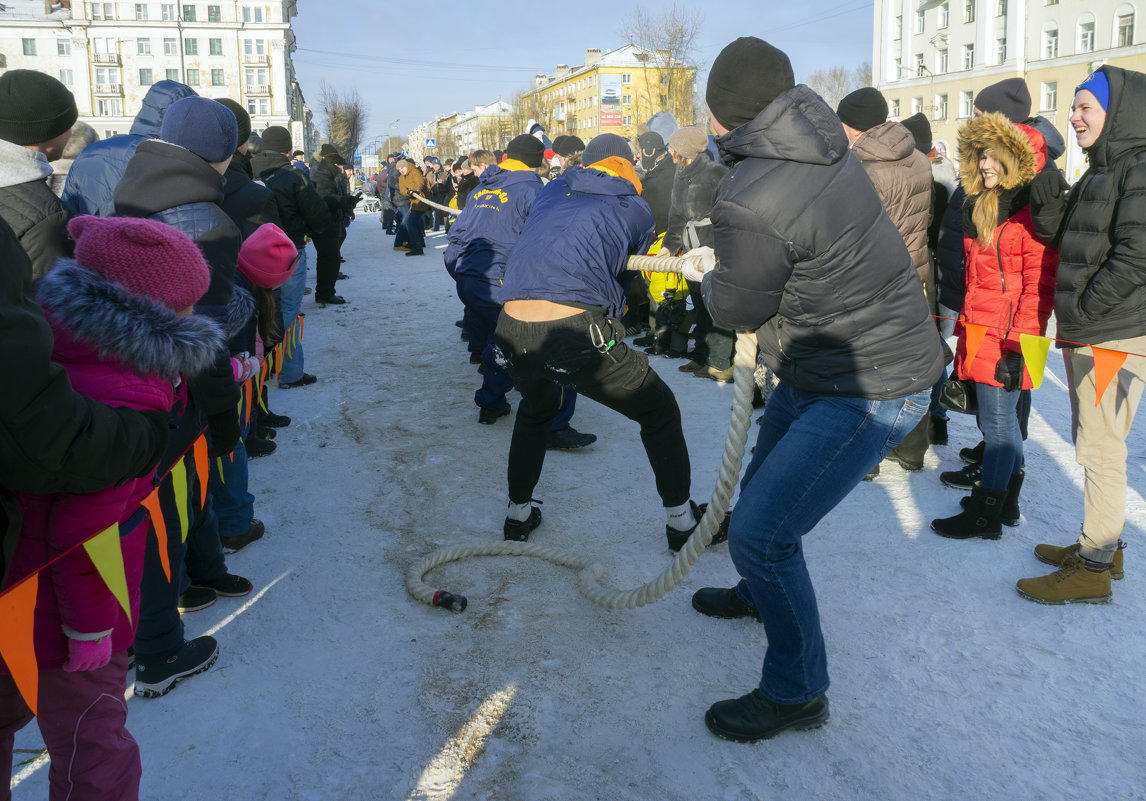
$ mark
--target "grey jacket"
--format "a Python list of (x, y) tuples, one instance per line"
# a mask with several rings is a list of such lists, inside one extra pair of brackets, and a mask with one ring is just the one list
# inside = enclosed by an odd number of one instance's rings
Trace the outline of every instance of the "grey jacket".
[(32, 263), (33, 277), (38, 278), (45, 274), (67, 249), (66, 225), (70, 215), (62, 203), (48, 186), (46, 179), (54, 172), (45, 155), (0, 139), (0, 217), (11, 226)]

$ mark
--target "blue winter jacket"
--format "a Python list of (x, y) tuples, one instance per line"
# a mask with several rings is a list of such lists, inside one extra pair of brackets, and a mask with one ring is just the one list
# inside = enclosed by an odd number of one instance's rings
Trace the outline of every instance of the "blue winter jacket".
[(445, 257), (446, 270), (454, 277), (480, 277), (491, 283), (501, 282), (507, 261), (518, 240), (536, 197), (543, 187), (540, 177), (523, 165), (514, 169), (519, 162), (512, 162), (511, 170), (496, 166), (486, 167), (463, 212), (450, 229)]
[(626, 270), (628, 256), (646, 253), (654, 240), (654, 221), (651, 209), (628, 180), (592, 168), (572, 167), (544, 187), (535, 201), (520, 238), (509, 259), (498, 298), (500, 303), (521, 299), (538, 299), (603, 308), (610, 317), (620, 318), (623, 309), (626, 288), (634, 273)]
[(159, 138), (162, 118), (167, 108), (179, 99), (198, 95), (192, 88), (178, 82), (165, 80), (154, 84), (143, 99), (141, 107), (128, 134), (94, 142), (83, 149), (69, 170), (61, 200), (74, 216), (83, 215), (114, 216), (113, 194), (139, 144), (144, 141)]

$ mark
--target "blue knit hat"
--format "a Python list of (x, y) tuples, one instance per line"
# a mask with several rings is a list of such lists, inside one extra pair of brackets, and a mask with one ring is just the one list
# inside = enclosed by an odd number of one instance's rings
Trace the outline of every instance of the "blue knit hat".
[(1108, 110), (1110, 95), (1110, 86), (1108, 77), (1105, 71), (1098, 70), (1088, 76), (1081, 84), (1076, 87), (1075, 92), (1085, 89), (1094, 95), (1104, 110)]
[(631, 147), (625, 139), (616, 134), (606, 133), (594, 137), (587, 145), (582, 155), (582, 165), (587, 167), (608, 157), (615, 156), (623, 158), (634, 164), (634, 157)]
[(226, 106), (207, 98), (195, 96), (182, 98), (171, 105), (163, 116), (159, 137), (164, 141), (181, 146), (208, 162), (215, 163), (222, 162), (234, 154), (237, 144), (237, 121), (235, 116)]

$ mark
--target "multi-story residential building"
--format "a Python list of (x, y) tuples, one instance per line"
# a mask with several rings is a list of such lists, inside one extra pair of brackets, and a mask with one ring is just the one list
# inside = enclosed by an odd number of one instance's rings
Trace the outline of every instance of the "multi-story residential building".
[(901, 119), (923, 110), (931, 120), (935, 144), (954, 156), (957, 128), (972, 115), (974, 97), (981, 89), (1004, 78), (1023, 77), (1032, 94), (1032, 114), (1040, 114), (1053, 122), (1068, 143), (1064, 166), (1068, 180), (1073, 181), (1085, 170), (1085, 156), (1077, 145), (1068, 121), (1075, 87), (1092, 71), (1105, 63), (1146, 72), (1146, 36), (1136, 33), (1136, 5), (1120, 0), (875, 0), (873, 47), (873, 81), (888, 99), (892, 118)]
[(167, 2), (145, 2), (77, 0), (4, 0), (0, 7), (0, 69), (34, 69), (58, 77), (75, 95), (80, 115), (102, 137), (128, 132), (145, 94), (153, 83), (169, 78), (189, 85), (204, 97), (231, 97), (245, 105), (252, 117), (252, 129), (257, 132), (272, 124), (289, 127), (298, 148), (313, 151), (313, 123), (298, 85), (291, 57), (296, 41), (289, 21), (297, 13), (296, 0), (223, 0)]
[[(513, 131), (513, 108), (508, 102), (499, 100), (493, 103), (452, 115), (453, 123), (438, 128), (444, 135), (439, 136), (437, 152), (452, 155), (471, 153), (479, 149), (495, 150), (504, 149), (510, 139), (523, 131)], [(448, 122), (449, 118), (442, 122)]]
[(557, 65), (553, 76), (537, 75), (531, 90), (522, 97), (522, 114), (537, 120), (546, 127), (551, 138), (563, 133), (575, 134), (586, 142), (600, 133), (614, 133), (627, 137), (635, 135), (638, 126), (660, 111), (671, 111), (682, 126), (694, 123), (693, 92), (696, 73), (695, 66), (667, 63), (666, 55), (629, 44), (614, 51), (587, 49), (584, 64), (580, 66)]

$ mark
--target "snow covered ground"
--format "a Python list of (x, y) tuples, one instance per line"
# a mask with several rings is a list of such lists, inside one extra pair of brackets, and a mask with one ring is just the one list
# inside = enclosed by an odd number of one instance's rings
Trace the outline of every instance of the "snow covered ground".
[[(129, 728), (142, 746), (144, 799), (590, 801), (790, 799), (1146, 799), (1146, 634), (1146, 570), (1139, 559), (1146, 519), (1146, 435), (1141, 423), (1131, 437), (1127, 570), (1109, 605), (1040, 606), (1018, 597), (1014, 581), (1048, 571), (1030, 552), (1039, 541), (1067, 544), (1075, 539), (1082, 508), (1081, 469), (1074, 463), (1061, 359), (1052, 350), (1047, 381), (1036, 391), (1027, 450), (1022, 524), (995, 542), (944, 540), (928, 531), (929, 519), (957, 513), (960, 493), (939, 485), (938, 471), (959, 468), (958, 449), (978, 441), (971, 418), (952, 420), (950, 445), (932, 449), (921, 474), (885, 464), (878, 482), (861, 484), (805, 541), (830, 653), (832, 719), (825, 728), (747, 746), (710, 736), (701, 719), (711, 702), (747, 693), (758, 681), (765, 640), (759, 623), (708, 619), (691, 610), (690, 595), (701, 586), (730, 586), (736, 576), (724, 545), (711, 547), (679, 588), (654, 605), (626, 613), (598, 609), (581, 595), (572, 572), (529, 558), (487, 558), (446, 565), (426, 580), (469, 597), (469, 608), (459, 615), (410, 600), (402, 582), (406, 567), (438, 547), (500, 539), (505, 499), (504, 474), (512, 417), (482, 427), (471, 397), (480, 382), (453, 325), (461, 310), (441, 261), (444, 236), (431, 235), (426, 257), (408, 258), (392, 249), (375, 216), (360, 215), (348, 234), (344, 307), (304, 305), (307, 369), (321, 377), (315, 386), (272, 393), (272, 409), (295, 420), (278, 434), (278, 453), (252, 464), (251, 482), (268, 535), (227, 560), (231, 570), (254, 580), (257, 594), (185, 616), (188, 637), (212, 632), (222, 643), (218, 664), (158, 700), (130, 699)], [(657, 575), (667, 563), (663, 517), (634, 423), (583, 399), (573, 425), (600, 438), (584, 452), (550, 453), (538, 492), (546, 519), (532, 541), (595, 554), (615, 587), (632, 588)], [(692, 460), (694, 497), (704, 501), (715, 483), (733, 389), (678, 372), (681, 362), (654, 358), (656, 368), (678, 395)], [(46, 759), (16, 769), (14, 799), (46, 797)], [(43, 747), (33, 725), (17, 737), (18, 750)]]

